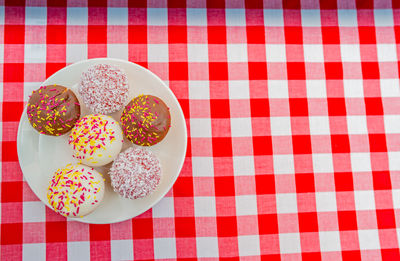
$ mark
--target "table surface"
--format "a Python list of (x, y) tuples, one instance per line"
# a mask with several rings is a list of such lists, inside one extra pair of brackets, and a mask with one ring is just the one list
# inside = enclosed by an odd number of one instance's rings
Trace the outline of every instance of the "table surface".
[[(399, 76), (400, 36), (400, 1), (351, 0), (221, 1), (123, 1), (75, 1), (48, 1), (47, 7), (36, 0), (22, 1), (0, 1), (0, 93), (1, 180), (1, 260), (90, 260), (113, 260), (188, 258), (213, 260), (225, 257), (247, 260), (294, 260), (302, 259), (323, 260), (399, 260), (400, 220), (400, 97)], [(24, 105), (32, 91), (53, 73), (71, 63), (94, 57), (115, 57), (135, 62), (151, 70), (163, 79), (178, 98), (185, 115), (189, 137), (185, 163), (175, 186), (154, 208), (131, 220), (111, 225), (90, 225), (67, 220), (46, 207), (35, 196), (24, 179), (19, 166), (16, 148), (17, 127)]]

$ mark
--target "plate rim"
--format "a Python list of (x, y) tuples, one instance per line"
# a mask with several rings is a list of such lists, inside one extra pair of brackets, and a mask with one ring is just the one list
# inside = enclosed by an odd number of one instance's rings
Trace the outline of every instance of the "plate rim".
[[(93, 61), (113, 61), (123, 63), (127, 63), (146, 71), (154, 78), (160, 83), (162, 84), (172, 97), (174, 101), (178, 104), (178, 113), (182, 118), (183, 122), (184, 140), (184, 154), (179, 163), (178, 172), (175, 176), (172, 181), (167, 187), (166, 191), (160, 194), (158, 198), (155, 199), (153, 203), (149, 205), (147, 209), (144, 210), (136, 215), (131, 217), (125, 218), (111, 222), (101, 223), (103, 222), (89, 222), (85, 220), (80, 219), (76, 219), (65, 217), (67, 221), (76, 221), (81, 223), (92, 224), (111, 224), (116, 223), (123, 222), (127, 220), (132, 219), (142, 214), (152, 208), (164, 198), (165, 196), (171, 189), (176, 182), (181, 172), (186, 158), (187, 152), (187, 146), (188, 140), (186, 119), (181, 106), (176, 96), (165, 82), (157, 75), (150, 70), (138, 64), (131, 61), (115, 58), (99, 57), (101, 58), (94, 58), (82, 60), (68, 65), (60, 69), (44, 80), (39, 86), (42, 86), (44, 82), (51, 80), (56, 74), (65, 69), (72, 66)], [(46, 202), (43, 202), (35, 191), (31, 187), (25, 175), (20, 161), (20, 157), (22, 149), (22, 145), (20, 139), (20, 135), (23, 115), (26, 113), (27, 106), (25, 105), (18, 124), (17, 137), (17, 149), (18, 163), (20, 167), (22, 174), (28, 185), (31, 190), (40, 201), (47, 207), (49, 207)]]

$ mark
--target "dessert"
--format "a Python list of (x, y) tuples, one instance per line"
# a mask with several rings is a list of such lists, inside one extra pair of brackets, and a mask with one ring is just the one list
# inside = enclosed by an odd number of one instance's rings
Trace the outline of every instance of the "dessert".
[(171, 118), (169, 109), (165, 103), (160, 98), (150, 95), (140, 95), (132, 100), (126, 105), (121, 117), (121, 123), (123, 132), (127, 138), (136, 145), (145, 146), (151, 146), (161, 142), (168, 133), (171, 123)]
[(121, 129), (118, 122), (111, 117), (99, 114), (91, 114), (93, 115), (88, 115), (80, 119), (70, 133), (68, 142), (73, 150), (73, 157), (79, 160), (84, 164), (91, 166), (101, 166), (113, 161), (120, 151), (123, 143), (123, 137)]
[(50, 182), (47, 193), (48, 202), (54, 211), (66, 217), (82, 217), (92, 212), (100, 203), (104, 195), (104, 180), (101, 174), (92, 168), (79, 164), (73, 165), (69, 164), (63, 168), (57, 170), (54, 174)]
[(114, 66), (106, 64), (97, 64), (88, 68), (82, 75), (78, 90), (85, 104), (91, 111), (95, 113), (108, 114), (120, 110), (128, 99), (128, 92), (129, 88), (128, 83), (127, 76), (124, 71)]
[(156, 188), (160, 182), (161, 176), (161, 167), (157, 156), (147, 149), (130, 147), (125, 151), (119, 154), (117, 158), (114, 161), (109, 173), (111, 180), (111, 184), (115, 192), (126, 198), (133, 199), (142, 198), (152, 193)]
[(76, 122), (80, 117), (80, 105), (78, 100), (74, 93), (69, 89), (60, 85), (50, 85), (46, 86), (42, 86), (37, 90), (34, 91), (30, 97), (27, 106), (27, 113), (28, 119), (33, 128), (39, 132), (39, 133), (54, 136), (58, 136), (69, 132), (74, 126)]

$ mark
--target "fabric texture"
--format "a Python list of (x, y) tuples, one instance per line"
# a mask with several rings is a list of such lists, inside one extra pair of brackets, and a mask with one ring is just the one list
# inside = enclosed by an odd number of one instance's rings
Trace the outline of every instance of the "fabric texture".
[[(139, 1), (55, 1), (21, 0), (9, 1), (0, 1), (0, 80), (1, 194), (0, 198), (1, 260), (109, 260), (190, 259), (213, 260), (224, 258), (249, 260), (399, 260), (400, 214), (400, 98), (399, 75), (400, 35), (400, 2), (396, 0), (285, 0), (245, 1), (241, 0)], [(18, 163), (16, 144), (19, 119), (30, 94), (51, 74), (71, 63), (95, 57), (110, 57), (128, 60), (148, 68), (164, 80), (177, 97), (185, 115), (188, 132), (188, 148), (184, 166), (172, 190), (153, 208), (131, 220), (111, 225), (90, 225), (67, 220), (46, 207), (33, 193), (24, 179)]]

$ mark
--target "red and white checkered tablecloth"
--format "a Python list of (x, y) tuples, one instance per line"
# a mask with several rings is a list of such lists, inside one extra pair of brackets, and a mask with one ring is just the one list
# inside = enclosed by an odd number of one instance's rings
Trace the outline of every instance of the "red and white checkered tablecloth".
[[(400, 1), (396, 0), (219, 0), (159, 1), (155, 0), (109, 1), (49, 0), (46, 7), (41, 0), (0, 0), (0, 70), (1, 204), (1, 260), (109, 260), (190, 259), (213, 260), (225, 258), (248, 260), (400, 260), (400, 87), (399, 81), (400, 33)], [(111, 225), (90, 225), (67, 220), (49, 209), (35, 197), (22, 175), (17, 158), (16, 143), (18, 122), (28, 95), (53, 73), (71, 63), (93, 57), (112, 57), (125, 59), (142, 65), (160, 76), (177, 96), (185, 114), (189, 137), (185, 164), (173, 189), (154, 208), (131, 220)]]

